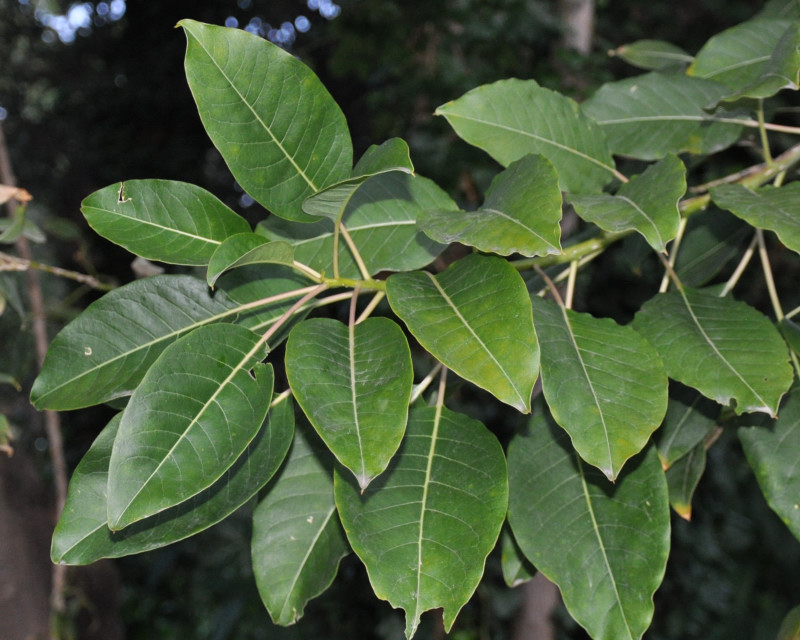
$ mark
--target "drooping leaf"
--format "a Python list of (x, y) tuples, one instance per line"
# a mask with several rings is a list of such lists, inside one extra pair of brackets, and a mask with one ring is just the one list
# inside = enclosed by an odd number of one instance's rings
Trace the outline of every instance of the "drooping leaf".
[(727, 147), (738, 139), (742, 129), (741, 125), (726, 123), (714, 123), (712, 117), (706, 110), (727, 95), (730, 90), (723, 84), (700, 78), (677, 74), (653, 72), (644, 75), (605, 84), (583, 104), (583, 110), (599, 124), (613, 153), (648, 160), (657, 160), (671, 152), (710, 153)]
[(221, 275), (230, 269), (253, 264), (273, 263), (291, 266), (293, 262), (293, 248), (288, 243), (265, 241), (264, 237), (258, 234), (248, 232), (232, 236), (223, 242), (212, 255), (209, 262), (207, 272), (207, 281), (209, 286), (213, 286)]
[(659, 351), (669, 377), (694, 388), (722, 405), (733, 403), (737, 414), (756, 411), (775, 415), (782, 395), (788, 390), (793, 377), (785, 344), (772, 323), (763, 315), (745, 303), (726, 297), (722, 298), (709, 291), (684, 288), (651, 297), (636, 315), (633, 326)]
[(686, 520), (690, 520), (692, 513), (691, 501), (697, 486), (705, 470), (706, 462), (706, 448), (704, 442), (699, 442), (690, 451), (674, 462), (666, 472), (671, 506), (679, 516)]
[(93, 193), (82, 201), (81, 210), (89, 225), (101, 236), (146, 259), (185, 265), (205, 265), (223, 240), (235, 234), (249, 232), (250, 227), (246, 220), (231, 210), (212, 194), (192, 184), (165, 180), (133, 180), (110, 185)]
[(123, 414), (109, 464), (108, 499), (108, 522), (111, 530), (117, 530), (179, 504), (206, 489), (219, 479), (237, 459), (256, 435), (266, 415), (272, 395), (273, 379), (272, 367), (260, 362), (266, 354), (266, 348), (258, 334), (237, 325), (217, 324), (199, 328), (167, 347), (147, 372), (132, 396)]
[(653, 613), (653, 594), (663, 578), (669, 550), (670, 524), (667, 484), (654, 450), (650, 448), (627, 467), (613, 486), (602, 474), (583, 463), (570, 446), (567, 435), (543, 411), (544, 402), (535, 404), (535, 413), (526, 435), (516, 436), (509, 446), (509, 521), (518, 545), (539, 571), (559, 586), (567, 609), (595, 640), (638, 640), (650, 624)]
[(426, 234), (438, 242), (446, 244), (457, 242), (485, 251), (505, 255), (517, 253), (527, 256), (557, 254), (561, 252), (559, 223), (562, 211), (562, 198), (555, 169), (547, 159), (539, 155), (529, 155), (511, 163), (507, 169), (496, 176), (487, 192), (483, 206), (476, 211), (422, 210), (418, 223)]
[(686, 190), (685, 167), (678, 157), (670, 153), (664, 159), (649, 167), (642, 173), (621, 186), (616, 195), (599, 194), (570, 196), (569, 201), (582, 218), (597, 225), (606, 231), (617, 232), (634, 229), (643, 235), (650, 245), (657, 251), (665, 252), (667, 243), (676, 236), (680, 222), (678, 202)]
[(711, 190), (712, 199), (720, 207), (730, 211), (755, 227), (774, 231), (784, 245), (796, 252), (800, 253), (800, 182), (793, 182), (779, 188), (769, 185), (752, 190), (742, 185), (720, 185)]
[[(381, 271), (402, 271), (420, 268), (430, 263), (445, 247), (429, 238), (417, 228), (417, 219), (423, 209), (444, 209), (457, 210), (457, 206), (448, 195), (430, 180), (397, 172), (376, 175), (363, 184), (348, 202), (342, 221), (357, 247), (369, 271), (373, 275)], [(295, 248), (295, 259), (320, 272), (332, 275), (334, 227), (332, 221), (326, 219), (310, 224), (289, 223), (272, 217), (259, 224), (258, 231), (269, 239), (289, 242)], [(348, 278), (361, 278), (360, 271), (345, 242), (340, 238), (338, 249), (340, 276)]]
[(35, 380), (30, 399), (38, 409), (69, 410), (98, 404), (132, 393), (149, 367), (168, 344), (192, 329), (216, 321), (233, 319), (236, 307), (221, 291), (212, 296), (203, 280), (184, 275), (162, 275), (136, 281), (107, 293), (63, 329), (51, 343), (40, 374)]
[(89, 564), (103, 558), (114, 558), (152, 550), (186, 538), (210, 527), (225, 518), (252, 498), (267, 482), (279, 467), (291, 443), (294, 423), (291, 401), (284, 401), (272, 408), (264, 424), (244, 452), (216, 483), (201, 493), (173, 508), (136, 523), (121, 531), (112, 532), (107, 525), (107, 487), (109, 462), (121, 415), (117, 414), (100, 434), (73, 473), (65, 506), (53, 535), (51, 555), (52, 562), (73, 565)]
[(252, 563), (255, 579), (262, 599), (274, 623), (289, 626), (300, 618), (307, 602), (324, 591), (334, 579), (341, 559), (350, 551), (336, 511), (333, 489), (333, 460), (322, 445), (315, 443), (315, 434), (298, 427), (289, 455), (282, 470), (255, 511), (253, 517)]
[(434, 114), (444, 116), (459, 136), (469, 143), (484, 150), (502, 165), (506, 167), (523, 156), (532, 153), (544, 155), (557, 169), (561, 189), (565, 191), (588, 193), (597, 192), (614, 177), (614, 162), (601, 131), (591, 119), (587, 118), (579, 105), (565, 96), (542, 87), (532, 80), (508, 79), (473, 89), (460, 98), (439, 107)]
[(297, 58), (267, 40), (240, 30), (214, 26), (183, 19), (178, 25), (184, 28), (187, 38), (186, 75), (204, 127), (238, 182), (253, 198), (277, 215), (293, 220), (308, 221), (315, 219), (302, 212), (301, 205), (308, 196), (349, 176), (352, 165), (352, 145), (344, 115), (314, 73)]
[(532, 321), (530, 301), (524, 282), (515, 269), (504, 259), (474, 254), (454, 263), (437, 276), (424, 272), (394, 274), (387, 279), (387, 294), (391, 307), (425, 348), (455, 373), (494, 394), (498, 399), (524, 412), (529, 412), (532, 389), (539, 372), (539, 348)]
[(334, 319), (314, 318), (297, 325), (290, 334), (286, 350), (286, 373), (294, 395), (309, 420), (336, 458), (353, 473), (362, 489), (384, 470), (397, 449), (404, 433), (413, 381), (413, 371), (408, 343), (400, 327), (389, 318), (370, 318), (350, 328)]
[(504, 581), (507, 586), (512, 588), (520, 585), (530, 580), (536, 573), (536, 569), (524, 555), (520, 549), (509, 527), (504, 525), (501, 535), (501, 565)]
[(774, 510), (796, 538), (800, 539), (800, 392), (795, 386), (788, 395), (781, 407), (778, 419), (769, 427), (759, 426), (739, 428), (738, 433), (748, 461), (754, 471), (759, 485), (770, 507)]
[(482, 576), (485, 559), (497, 540), (506, 512), (508, 495), (505, 458), (498, 441), (481, 423), (452, 411), (427, 407), (412, 410), (403, 444), (387, 470), (362, 493), (352, 476), (336, 470), (334, 487), (337, 505), (350, 545), (366, 566), (375, 595), (406, 611), (406, 638), (412, 637), (424, 610), (444, 608), (444, 627), (449, 631), (460, 609), (470, 598)]
[(693, 57), (678, 46), (664, 41), (647, 39), (620, 46), (610, 52), (610, 54), (618, 57), (632, 65), (647, 70), (672, 71), (682, 69), (693, 61)]
[(696, 391), (674, 382), (670, 387), (667, 412), (664, 421), (654, 437), (659, 457), (663, 468), (668, 469), (671, 465), (691, 451), (715, 426), (719, 413), (719, 405), (703, 396)]
[(667, 377), (659, 356), (651, 346), (629, 326), (622, 326), (607, 318), (602, 319), (560, 307), (535, 295), (532, 299), (535, 323), (541, 346), (542, 384), (544, 394), (554, 418), (568, 433), (577, 452), (585, 461), (601, 470), (610, 480), (614, 480), (627, 460), (643, 449), (653, 432), (661, 423), (667, 408)]

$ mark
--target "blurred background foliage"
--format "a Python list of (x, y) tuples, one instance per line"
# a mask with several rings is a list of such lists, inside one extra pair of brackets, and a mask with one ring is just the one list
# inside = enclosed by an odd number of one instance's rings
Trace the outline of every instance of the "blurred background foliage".
[[(247, 29), (285, 46), (315, 70), (346, 113), (358, 154), (393, 135), (407, 139), (418, 171), (436, 180), (465, 206), (477, 204), (497, 168), (490, 159), (456, 139), (432, 110), (478, 85), (507, 77), (531, 78), (580, 100), (604, 82), (639, 72), (606, 54), (608, 50), (643, 37), (667, 40), (694, 54), (709, 36), (751, 17), (763, 4), (752, 0), (597, 0), (593, 49), (586, 55), (563, 49), (556, 0), (190, 0), (89, 2), (0, 0), (0, 119), (18, 184), (35, 195), (30, 214), (48, 235), (48, 242), (34, 248), (39, 259), (122, 283), (134, 278), (129, 254), (94, 237), (80, 217), (79, 204), (86, 195), (119, 179), (166, 178), (201, 184), (253, 221), (264, 214), (236, 185), (202, 129), (183, 72), (184, 39), (173, 27), (182, 17)], [(673, 550), (664, 584), (656, 595), (656, 617), (648, 639), (774, 638), (781, 618), (800, 598), (800, 546), (766, 505), (731, 433), (725, 433), (712, 452), (695, 500), (692, 523), (674, 520)], [(128, 639), (189, 638), (208, 640), (305, 637), (401, 639), (402, 616), (372, 596), (364, 570), (353, 557), (346, 559), (330, 592), (309, 605), (305, 617), (291, 629), (274, 628), (259, 601), (249, 563), (249, 514), (247, 510), (185, 543), (116, 562), (122, 594), (118, 615)], [(17, 274), (0, 274), (10, 304), (0, 318), (0, 370), (23, 382), (23, 396), (8, 385), (0, 385), (0, 408), (14, 427), (17, 451), (34, 459), (44, 481), (50, 478), (43, 427), (24, 399), (36, 368), (23, 282)], [(653, 286), (639, 266), (635, 238), (603, 257), (590, 280), (582, 281), (583, 305), (595, 313), (627, 319), (640, 289)], [(498, 557), (490, 556), (485, 579), (448, 637), (464, 640), (513, 637), (520, 594), (503, 586)], [(99, 294), (85, 287), (47, 277), (44, 282), (52, 333)], [(64, 415), (66, 460), (71, 470), (109, 417), (97, 409)], [(458, 391), (453, 402), (506, 438), (518, 417), (487, 413), (486, 404), (471, 389)], [(573, 640), (586, 637), (562, 610), (557, 613), (557, 637)], [(421, 639), (445, 637), (439, 624), (429, 615), (417, 635)], [(92, 618), (96, 613), (73, 592), (73, 616)], [(754, 161), (744, 149), (742, 163)]]

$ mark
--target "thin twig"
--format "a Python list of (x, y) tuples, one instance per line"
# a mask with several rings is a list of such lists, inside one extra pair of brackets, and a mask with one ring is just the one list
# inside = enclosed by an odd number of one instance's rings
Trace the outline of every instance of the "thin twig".
[(26, 258), (16, 256), (0, 251), (0, 271), (27, 271), (30, 269), (35, 269), (72, 280), (88, 286), (94, 289), (102, 291), (110, 291), (116, 287), (110, 284), (104, 283), (95, 277), (87, 274), (55, 266), (42, 263)]

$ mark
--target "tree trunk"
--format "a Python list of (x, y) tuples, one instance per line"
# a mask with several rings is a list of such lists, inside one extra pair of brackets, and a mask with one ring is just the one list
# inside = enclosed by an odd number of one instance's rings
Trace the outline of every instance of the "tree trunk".
[(591, 49), (594, 30), (594, 16), (595, 0), (559, 0), (559, 14), (563, 24), (564, 30), (562, 42), (563, 46), (577, 51), (583, 54), (588, 54)]
[(537, 573), (532, 580), (521, 586), (522, 592), (522, 603), (516, 619), (512, 640), (555, 640), (555, 629), (551, 619), (553, 612), (559, 601), (559, 595), (558, 588), (541, 573)]

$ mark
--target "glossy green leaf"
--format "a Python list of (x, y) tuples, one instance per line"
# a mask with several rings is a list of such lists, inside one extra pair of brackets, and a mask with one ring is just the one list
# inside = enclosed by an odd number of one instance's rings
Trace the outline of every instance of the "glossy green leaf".
[(671, 465), (691, 451), (715, 427), (720, 409), (719, 405), (703, 396), (696, 391), (674, 382), (670, 388), (667, 412), (664, 421), (654, 437), (659, 457), (663, 468), (668, 469)]
[(653, 595), (663, 578), (669, 550), (670, 526), (667, 484), (654, 450), (650, 449), (626, 469), (613, 485), (599, 472), (585, 465), (571, 448), (567, 435), (543, 414), (542, 403), (537, 405), (526, 436), (516, 436), (509, 446), (509, 521), (518, 544), (537, 569), (559, 586), (567, 609), (595, 640), (638, 640), (650, 624), (653, 613)]
[(293, 248), (288, 243), (265, 241), (264, 237), (258, 234), (248, 232), (232, 236), (223, 242), (212, 255), (209, 262), (207, 272), (207, 281), (210, 286), (214, 286), (218, 278), (225, 272), (234, 268), (254, 264), (274, 263), (291, 266), (293, 262)]
[(460, 98), (439, 107), (435, 113), (444, 116), (459, 136), (469, 143), (484, 150), (505, 167), (524, 156), (533, 153), (544, 155), (557, 169), (561, 189), (565, 191), (593, 193), (598, 191), (613, 178), (615, 166), (602, 132), (592, 120), (586, 117), (578, 104), (565, 96), (539, 86), (535, 81), (510, 79), (479, 87), (470, 91)]
[(336, 458), (353, 473), (362, 489), (384, 470), (397, 449), (404, 433), (413, 381), (413, 371), (408, 343), (400, 327), (389, 318), (370, 318), (354, 326), (347, 326), (334, 319), (314, 318), (297, 325), (290, 334), (286, 349), (286, 372), (292, 392), (309, 420)]
[(419, 224), (425, 233), (438, 242), (446, 244), (457, 242), (474, 247), (481, 251), (507, 255), (514, 253), (530, 256), (557, 254), (561, 253), (559, 223), (562, 211), (562, 198), (555, 169), (547, 159), (539, 155), (528, 155), (510, 164), (508, 168), (495, 177), (487, 193), (482, 207), (475, 211), (427, 210), (421, 212)]
[(768, 503), (790, 530), (796, 538), (800, 539), (800, 392), (796, 386), (788, 395), (781, 407), (778, 419), (769, 427), (759, 426), (739, 428), (738, 433), (748, 461), (754, 471), (759, 485)]
[(667, 377), (659, 356), (651, 346), (629, 326), (622, 326), (607, 318), (603, 319), (559, 307), (553, 303), (534, 296), (533, 303), (535, 323), (541, 346), (542, 382), (543, 391), (554, 418), (569, 434), (576, 451), (585, 461), (599, 469), (612, 481), (617, 477), (624, 463), (646, 445), (651, 435), (663, 420), (667, 406)]
[(404, 442), (386, 472), (372, 483), (363, 494), (351, 475), (335, 472), (335, 500), (350, 544), (366, 566), (375, 595), (406, 611), (406, 638), (413, 636), (422, 613), (430, 609), (444, 608), (444, 628), (449, 631), (461, 607), (469, 600), (481, 578), (486, 557), (495, 544), (505, 517), (508, 497), (505, 457), (498, 441), (481, 423), (443, 408), (419, 408), (411, 412)]
[(791, 385), (793, 374), (789, 364), (786, 346), (772, 323), (763, 315), (745, 303), (726, 297), (721, 298), (710, 291), (685, 288), (657, 295), (645, 303), (634, 319), (634, 327), (652, 344), (662, 357), (668, 376), (694, 388), (722, 405), (733, 403), (737, 414), (756, 411), (775, 415), (781, 398)]
[(132, 393), (152, 363), (168, 344), (192, 329), (216, 321), (233, 319), (236, 306), (221, 292), (211, 295), (206, 284), (197, 278), (183, 275), (163, 275), (135, 281), (112, 291), (90, 305), (81, 315), (66, 326), (51, 343), (40, 374), (34, 383), (30, 398), (38, 409), (69, 410), (98, 404)]
[(314, 434), (298, 428), (287, 460), (280, 474), (268, 488), (268, 492), (253, 514), (252, 564), (255, 579), (262, 599), (274, 623), (289, 626), (300, 618), (307, 602), (324, 591), (334, 579), (340, 560), (350, 551), (336, 511), (333, 489), (333, 461), (321, 443), (317, 444)]
[(779, 188), (769, 185), (753, 190), (741, 185), (721, 185), (711, 190), (712, 199), (720, 207), (730, 211), (755, 227), (774, 231), (784, 245), (796, 252), (800, 253), (800, 182), (794, 182)]
[(706, 448), (704, 442), (699, 442), (690, 451), (680, 458), (666, 471), (666, 475), (669, 489), (670, 503), (672, 507), (678, 515), (686, 520), (690, 520), (692, 513), (691, 501), (697, 486), (705, 470), (706, 462)]
[(167, 347), (148, 371), (133, 394), (123, 414), (109, 464), (108, 501), (108, 522), (111, 530), (117, 530), (179, 504), (206, 489), (219, 479), (242, 453), (257, 433), (266, 415), (272, 395), (273, 379), (272, 367), (259, 362), (266, 356), (266, 349), (259, 335), (243, 327), (227, 324), (217, 324), (199, 328)]
[(800, 25), (794, 22), (787, 29), (781, 37), (763, 71), (757, 80), (727, 99), (736, 100), (743, 96), (761, 98), (771, 97), (780, 90), (785, 88), (796, 90), (800, 87)]
[(623, 45), (611, 51), (610, 54), (619, 57), (629, 64), (643, 69), (664, 71), (682, 69), (694, 60), (692, 56), (679, 47), (671, 43), (663, 41), (646, 39)]
[[(357, 247), (370, 273), (375, 274), (381, 271), (399, 271), (417, 269), (429, 264), (445, 247), (429, 238), (417, 228), (417, 218), (424, 209), (446, 209), (457, 210), (457, 206), (443, 190), (430, 180), (397, 172), (376, 175), (362, 185), (348, 202), (342, 221)], [(291, 223), (272, 217), (259, 224), (258, 231), (269, 239), (289, 242), (295, 248), (295, 259), (320, 272), (332, 275), (334, 227), (332, 221), (326, 219), (312, 224)], [(344, 240), (340, 237), (338, 248), (340, 276), (350, 278), (360, 278), (361, 274)]]
[(277, 215), (293, 220), (314, 220), (301, 210), (302, 202), (310, 195), (349, 176), (352, 165), (352, 145), (344, 116), (338, 106), (313, 72), (297, 58), (265, 39), (238, 29), (229, 29), (183, 19), (178, 25), (184, 28), (187, 38), (186, 75), (204, 127), (238, 182), (253, 198)]
[(223, 240), (233, 235), (250, 231), (249, 224), (210, 193), (192, 184), (163, 180), (133, 180), (111, 185), (95, 192), (82, 201), (81, 210), (89, 225), (101, 236), (146, 259), (185, 265), (205, 265)]
[(678, 203), (686, 191), (685, 167), (679, 158), (673, 154), (668, 154), (663, 160), (650, 166), (642, 173), (621, 186), (615, 195), (584, 195), (570, 196), (569, 200), (579, 216), (607, 231), (618, 232), (634, 229), (643, 235), (650, 245), (657, 251), (665, 252), (667, 243), (676, 236), (680, 222)]
[(718, 102), (731, 91), (725, 85), (709, 80), (684, 75), (654, 72), (605, 84), (583, 104), (584, 111), (597, 121), (607, 138), (612, 153), (648, 160), (660, 159), (670, 152), (711, 153), (731, 145), (738, 139), (742, 129), (740, 125), (725, 123), (714, 123), (712, 116), (705, 110)]
[(505, 526), (501, 533), (501, 567), (505, 584), (509, 587), (516, 587), (532, 579), (536, 573), (536, 569), (524, 555), (520, 549), (509, 527)]
[(499, 258), (474, 254), (455, 262), (437, 276), (424, 272), (394, 274), (387, 279), (387, 295), (392, 309), (404, 322), (415, 337), (429, 352), (460, 376), (487, 390), (502, 401), (524, 412), (529, 412), (533, 386), (539, 374), (539, 348), (532, 322), (530, 300), (523, 280), (508, 262)]
[(292, 402), (284, 401), (272, 408), (264, 424), (244, 452), (219, 480), (204, 491), (175, 507), (138, 522), (121, 531), (113, 532), (107, 526), (107, 489), (109, 462), (121, 415), (117, 415), (100, 434), (73, 473), (65, 506), (53, 536), (51, 554), (53, 562), (74, 565), (88, 564), (103, 558), (114, 558), (155, 549), (189, 537), (221, 521), (253, 497), (278, 469), (291, 443), (294, 423)]

